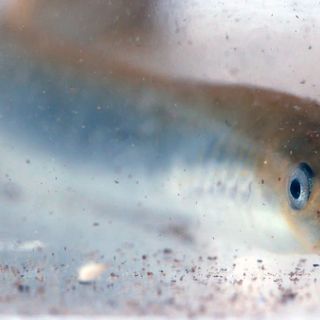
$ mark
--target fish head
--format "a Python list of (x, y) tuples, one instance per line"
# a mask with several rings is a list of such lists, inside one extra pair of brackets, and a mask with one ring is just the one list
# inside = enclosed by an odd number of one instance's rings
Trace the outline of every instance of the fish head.
[(256, 131), (260, 125), (259, 141), (261, 153), (258, 158), (256, 175), (260, 180), (260, 185), (270, 206), (275, 210), (275, 202), (277, 206), (277, 210), (288, 224), (291, 231), (307, 251), (314, 252), (319, 252), (320, 248), (320, 125), (320, 108), (317, 103), (305, 100), (304, 102), (290, 101), (286, 100), (276, 104), (275, 110), (270, 104), (266, 107), (269, 111), (269, 115), (262, 116), (263, 122), (259, 121), (253, 126)]

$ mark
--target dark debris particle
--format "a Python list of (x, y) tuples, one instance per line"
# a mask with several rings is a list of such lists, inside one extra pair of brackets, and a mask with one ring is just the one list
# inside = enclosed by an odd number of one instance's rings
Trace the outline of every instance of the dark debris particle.
[(312, 267), (319, 267), (320, 265), (318, 263), (316, 263), (312, 265), (314, 266)]
[(110, 272), (110, 277), (115, 278), (119, 278), (119, 275), (114, 273), (113, 271), (111, 274)]
[(208, 256), (207, 259), (211, 261), (213, 261), (217, 260), (217, 256)]
[(172, 254), (172, 249), (169, 248), (165, 248), (163, 251), (164, 254)]
[(171, 235), (180, 239), (187, 242), (192, 242), (194, 241), (193, 237), (190, 233), (188, 229), (184, 226), (183, 225), (179, 225), (171, 224), (170, 226), (166, 226), (163, 230), (166, 234)]
[(289, 289), (290, 290), (286, 290), (282, 295), (280, 301), (281, 303), (285, 304), (295, 299), (297, 295), (297, 293), (296, 293)]
[(30, 287), (27, 285), (21, 284), (17, 284), (17, 288), (19, 292), (24, 293), (29, 293), (30, 291)]
[(91, 285), (95, 282), (93, 281), (84, 281), (80, 280), (77, 282), (81, 285), (88, 285), (86, 286)]

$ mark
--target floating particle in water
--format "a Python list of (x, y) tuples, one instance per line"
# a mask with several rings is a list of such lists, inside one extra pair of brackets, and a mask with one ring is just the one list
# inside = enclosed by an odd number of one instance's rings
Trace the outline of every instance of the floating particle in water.
[(163, 251), (164, 254), (171, 254), (172, 253), (172, 249), (168, 248), (165, 248)]
[(29, 286), (24, 284), (18, 283), (17, 286), (18, 291), (22, 293), (28, 293), (30, 292), (30, 288)]

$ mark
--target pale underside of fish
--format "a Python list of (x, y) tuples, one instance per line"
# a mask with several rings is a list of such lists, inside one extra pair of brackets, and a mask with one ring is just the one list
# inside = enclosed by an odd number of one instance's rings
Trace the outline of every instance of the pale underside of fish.
[[(4, 237), (13, 238), (12, 228), (21, 218), (27, 235), (35, 231), (52, 243), (59, 234), (73, 230), (75, 245), (79, 234), (85, 234), (85, 226), (93, 211), (115, 222), (110, 235), (114, 247), (127, 240), (134, 224), (156, 233), (177, 231), (182, 239), (210, 243), (213, 238), (221, 240), (227, 247), (259, 247), (278, 252), (304, 252), (317, 251), (319, 243), (319, 184), (317, 176), (319, 171), (318, 140), (319, 109), (316, 103), (286, 94), (257, 88), (208, 84), (164, 77), (121, 63), (106, 55), (97, 55), (62, 44), (45, 41), (37, 35), (22, 32), (22, 36), (2, 34), (1, 49), (1, 167), (5, 222), (2, 226)], [(288, 181), (290, 174), (300, 163), (308, 163), (315, 175), (312, 194), (306, 206), (298, 211), (290, 207), (288, 199)], [(130, 239), (138, 241), (136, 231)], [(93, 238), (92, 247), (98, 242)], [(20, 238), (25, 233), (18, 231)]]

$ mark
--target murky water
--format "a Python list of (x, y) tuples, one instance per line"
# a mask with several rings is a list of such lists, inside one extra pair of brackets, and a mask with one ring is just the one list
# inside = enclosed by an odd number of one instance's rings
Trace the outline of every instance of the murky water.
[[(0, 201), (1, 205), (0, 244), (0, 312), (4, 314), (103, 315), (227, 316), (256, 316), (280, 314), (288, 316), (294, 311), (298, 314), (313, 315), (319, 313), (318, 282), (319, 257), (315, 255), (270, 254), (260, 250), (258, 244), (239, 227), (234, 217), (255, 205), (254, 173), (250, 171), (251, 162), (242, 159), (249, 158), (251, 147), (229, 138), (232, 134), (231, 125), (206, 116), (191, 100), (179, 99), (154, 80), (141, 78), (132, 64), (167, 78), (182, 77), (213, 80), (211, 75), (203, 75), (203, 67), (191, 63), (188, 70), (186, 60), (198, 51), (185, 50), (186, 46), (193, 47), (193, 41), (179, 43), (183, 39), (197, 33), (190, 31), (191, 19), (187, 28), (176, 23), (177, 38), (168, 35), (160, 22), (168, 7), (167, 3), (138, 7), (128, 7), (124, 16), (122, 5), (113, 5), (107, 24), (92, 18), (98, 16), (99, 6), (85, 14), (82, 3), (70, 3), (70, 8), (82, 22), (81, 33), (76, 26), (78, 19), (65, 19), (60, 1), (51, 1), (47, 8), (36, 3), (33, 9), (19, 0), (8, 16), (10, 21), (0, 27)], [(105, 264), (108, 268), (96, 280), (86, 284), (79, 282), (78, 269), (91, 261)], [(256, 76), (229, 67), (225, 78), (223, 68), (213, 78), (224, 82), (230, 75), (240, 83), (245, 77), (255, 84), (259, 83)], [(280, 227), (280, 237), (273, 238), (268, 245), (281, 251), (299, 247)], [(106, 65), (89, 59), (111, 51), (111, 63)], [(192, 8), (176, 6), (175, 10), (187, 15)], [(186, 54), (178, 65), (176, 53), (183, 49)], [(271, 86), (287, 89), (291, 85), (275, 82)], [(143, 17), (153, 12), (157, 18), (144, 21)], [(223, 32), (225, 40), (232, 40), (232, 34)], [(311, 87), (306, 92), (313, 97), (317, 97)], [(168, 27), (172, 25), (172, 17), (168, 16)], [(267, 75), (260, 84), (266, 85)], [(270, 52), (266, 61), (273, 60)], [(126, 73), (131, 80), (126, 83)]]

